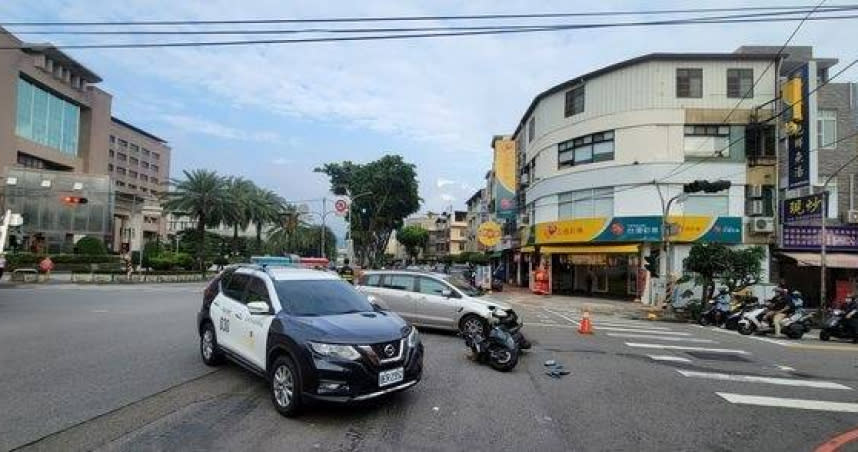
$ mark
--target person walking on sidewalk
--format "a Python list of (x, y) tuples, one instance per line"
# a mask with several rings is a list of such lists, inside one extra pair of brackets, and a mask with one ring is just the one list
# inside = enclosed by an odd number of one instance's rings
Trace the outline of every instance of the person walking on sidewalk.
[(40, 271), (44, 274), (44, 280), (46, 281), (50, 280), (51, 273), (54, 267), (54, 264), (50, 257), (51, 256), (46, 256), (39, 264)]

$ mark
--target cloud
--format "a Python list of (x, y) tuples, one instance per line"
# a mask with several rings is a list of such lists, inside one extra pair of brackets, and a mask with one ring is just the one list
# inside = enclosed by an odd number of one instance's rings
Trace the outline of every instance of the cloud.
[(270, 143), (278, 143), (283, 141), (277, 133), (269, 131), (248, 131), (228, 126), (211, 120), (185, 115), (167, 114), (159, 116), (159, 119), (177, 128), (193, 133), (208, 135), (218, 138), (233, 140), (252, 141)]
[(294, 160), (281, 157), (277, 158), (272, 161), (272, 164), (281, 166), (284, 165), (288, 165), (294, 163)]
[(436, 185), (439, 189), (444, 187), (448, 185), (454, 185), (456, 182), (452, 180), (441, 178), (439, 177), (436, 181)]
[(457, 198), (450, 194), (446, 193), (443, 193), (439, 195), (440, 199), (445, 202), (452, 202), (456, 200), (456, 199)]

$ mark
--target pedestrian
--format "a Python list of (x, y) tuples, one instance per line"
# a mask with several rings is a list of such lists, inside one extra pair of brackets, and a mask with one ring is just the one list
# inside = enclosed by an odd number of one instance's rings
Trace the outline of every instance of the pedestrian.
[(45, 256), (45, 258), (40, 262), (39, 267), (41, 271), (44, 275), (44, 280), (46, 281), (50, 280), (51, 273), (54, 267), (54, 264), (50, 257), (51, 256)]
[(339, 273), (340, 277), (351, 284), (354, 284), (354, 270), (350, 265), (350, 261), (347, 257), (344, 261), (344, 266), (340, 269)]
[(2, 279), (5, 269), (6, 265), (6, 261), (5, 254), (0, 253), (0, 281), (2, 281)]
[(132, 258), (130, 254), (126, 254), (125, 259), (126, 271), (126, 275), (128, 279), (130, 279), (132, 275), (133, 271), (133, 265)]

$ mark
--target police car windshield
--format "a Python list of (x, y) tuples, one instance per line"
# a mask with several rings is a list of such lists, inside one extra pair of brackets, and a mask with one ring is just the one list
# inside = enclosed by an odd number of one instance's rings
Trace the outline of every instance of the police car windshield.
[(349, 284), (340, 280), (288, 280), (284, 281), (275, 281), (274, 285), (281, 303), (295, 316), (319, 316), (334, 315), (361, 312), (372, 312), (373, 308), (365, 296), (358, 292)]

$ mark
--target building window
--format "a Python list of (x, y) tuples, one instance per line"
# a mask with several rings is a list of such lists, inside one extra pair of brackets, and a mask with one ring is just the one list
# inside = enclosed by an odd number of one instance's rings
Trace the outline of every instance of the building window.
[(771, 157), (775, 157), (775, 147), (776, 139), (774, 126), (757, 125), (755, 126), (749, 126), (745, 127), (745, 146), (747, 154), (750, 158)]
[(127, 172), (125, 168), (121, 167), (116, 167), (116, 170), (117, 174), (123, 175), (123, 176), (127, 174)]
[(79, 126), (80, 120), (80, 107), (57, 96), (19, 77), (17, 86), (16, 135), (67, 154), (77, 155), (78, 151)]
[(820, 109), (818, 111), (817, 130), (817, 148), (831, 149), (836, 148), (836, 144), (832, 144), (837, 140), (837, 110), (826, 110)]
[(686, 125), (684, 128), (684, 149), (685, 155), (711, 157), (717, 154), (721, 156), (729, 156), (729, 145), (730, 127), (722, 125)]
[(754, 96), (753, 90), (754, 84), (753, 69), (727, 69), (727, 98), (753, 98)]
[(150, 155), (150, 151), (144, 147), (143, 149), (142, 147), (142, 153), (144, 157), (148, 157)]
[(124, 149), (126, 149), (128, 145), (128, 143), (127, 141), (123, 139), (119, 139), (119, 146)]
[(683, 215), (718, 216), (725, 216), (729, 215), (729, 196), (726, 194), (690, 194), (683, 204)]
[(135, 153), (139, 152), (139, 148), (138, 145), (134, 144), (130, 144), (129, 147), (131, 151)]
[(582, 218), (612, 217), (614, 206), (614, 190), (612, 186), (608, 188), (602, 188), (579, 190), (560, 194), (558, 198), (558, 219)]
[(108, 172), (112, 172), (114, 169), (113, 165), (112, 164), (108, 164)]
[(130, 164), (134, 166), (137, 166), (139, 162), (137, 158), (131, 157), (130, 160)]
[(142, 163), (141, 161), (141, 165), (144, 169), (148, 169), (149, 167), (149, 163), (144, 161)]
[(558, 168), (562, 168), (584, 164), (598, 162), (613, 160), (614, 156), (614, 131), (605, 131), (572, 139), (558, 144)]
[(157, 172), (158, 172), (159, 168), (157, 165), (151, 164), (153, 165), (150, 165), (152, 171)]
[(109, 140), (110, 144), (115, 144), (116, 141), (116, 137), (114, 135), (110, 135)]
[(118, 153), (117, 156), (118, 160), (121, 161), (127, 161), (127, 155), (122, 153)]
[(137, 188), (137, 186), (133, 184), (129, 184), (128, 187), (128, 188), (132, 190), (136, 190)]
[(117, 180), (115, 180), (115, 185), (118, 187), (124, 187), (125, 185), (125, 183), (121, 181)]
[(155, 160), (159, 160), (160, 156), (158, 153), (154, 152), (152, 152), (152, 158)]
[(696, 68), (684, 68), (676, 70), (676, 96), (679, 98), (702, 98), (702, 69)]
[[(159, 183), (159, 182), (158, 178), (154, 177), (151, 177), (150, 179), (151, 183), (155, 184)], [(153, 192), (154, 194), (154, 191)]]
[(135, 171), (132, 170), (128, 172), (129, 178), (136, 179), (138, 175), (139, 174)]
[(535, 117), (531, 117), (528, 123), (528, 142), (532, 142), (535, 137)]
[(566, 92), (565, 101), (565, 116), (567, 117), (582, 113), (584, 112), (585, 102), (585, 88), (583, 84), (571, 90)]
[(109, 157), (111, 158), (115, 158), (115, 152), (113, 150), (109, 150)]
[(149, 178), (148, 176), (144, 174), (140, 174), (139, 178), (143, 181), (147, 181), (148, 183)]

